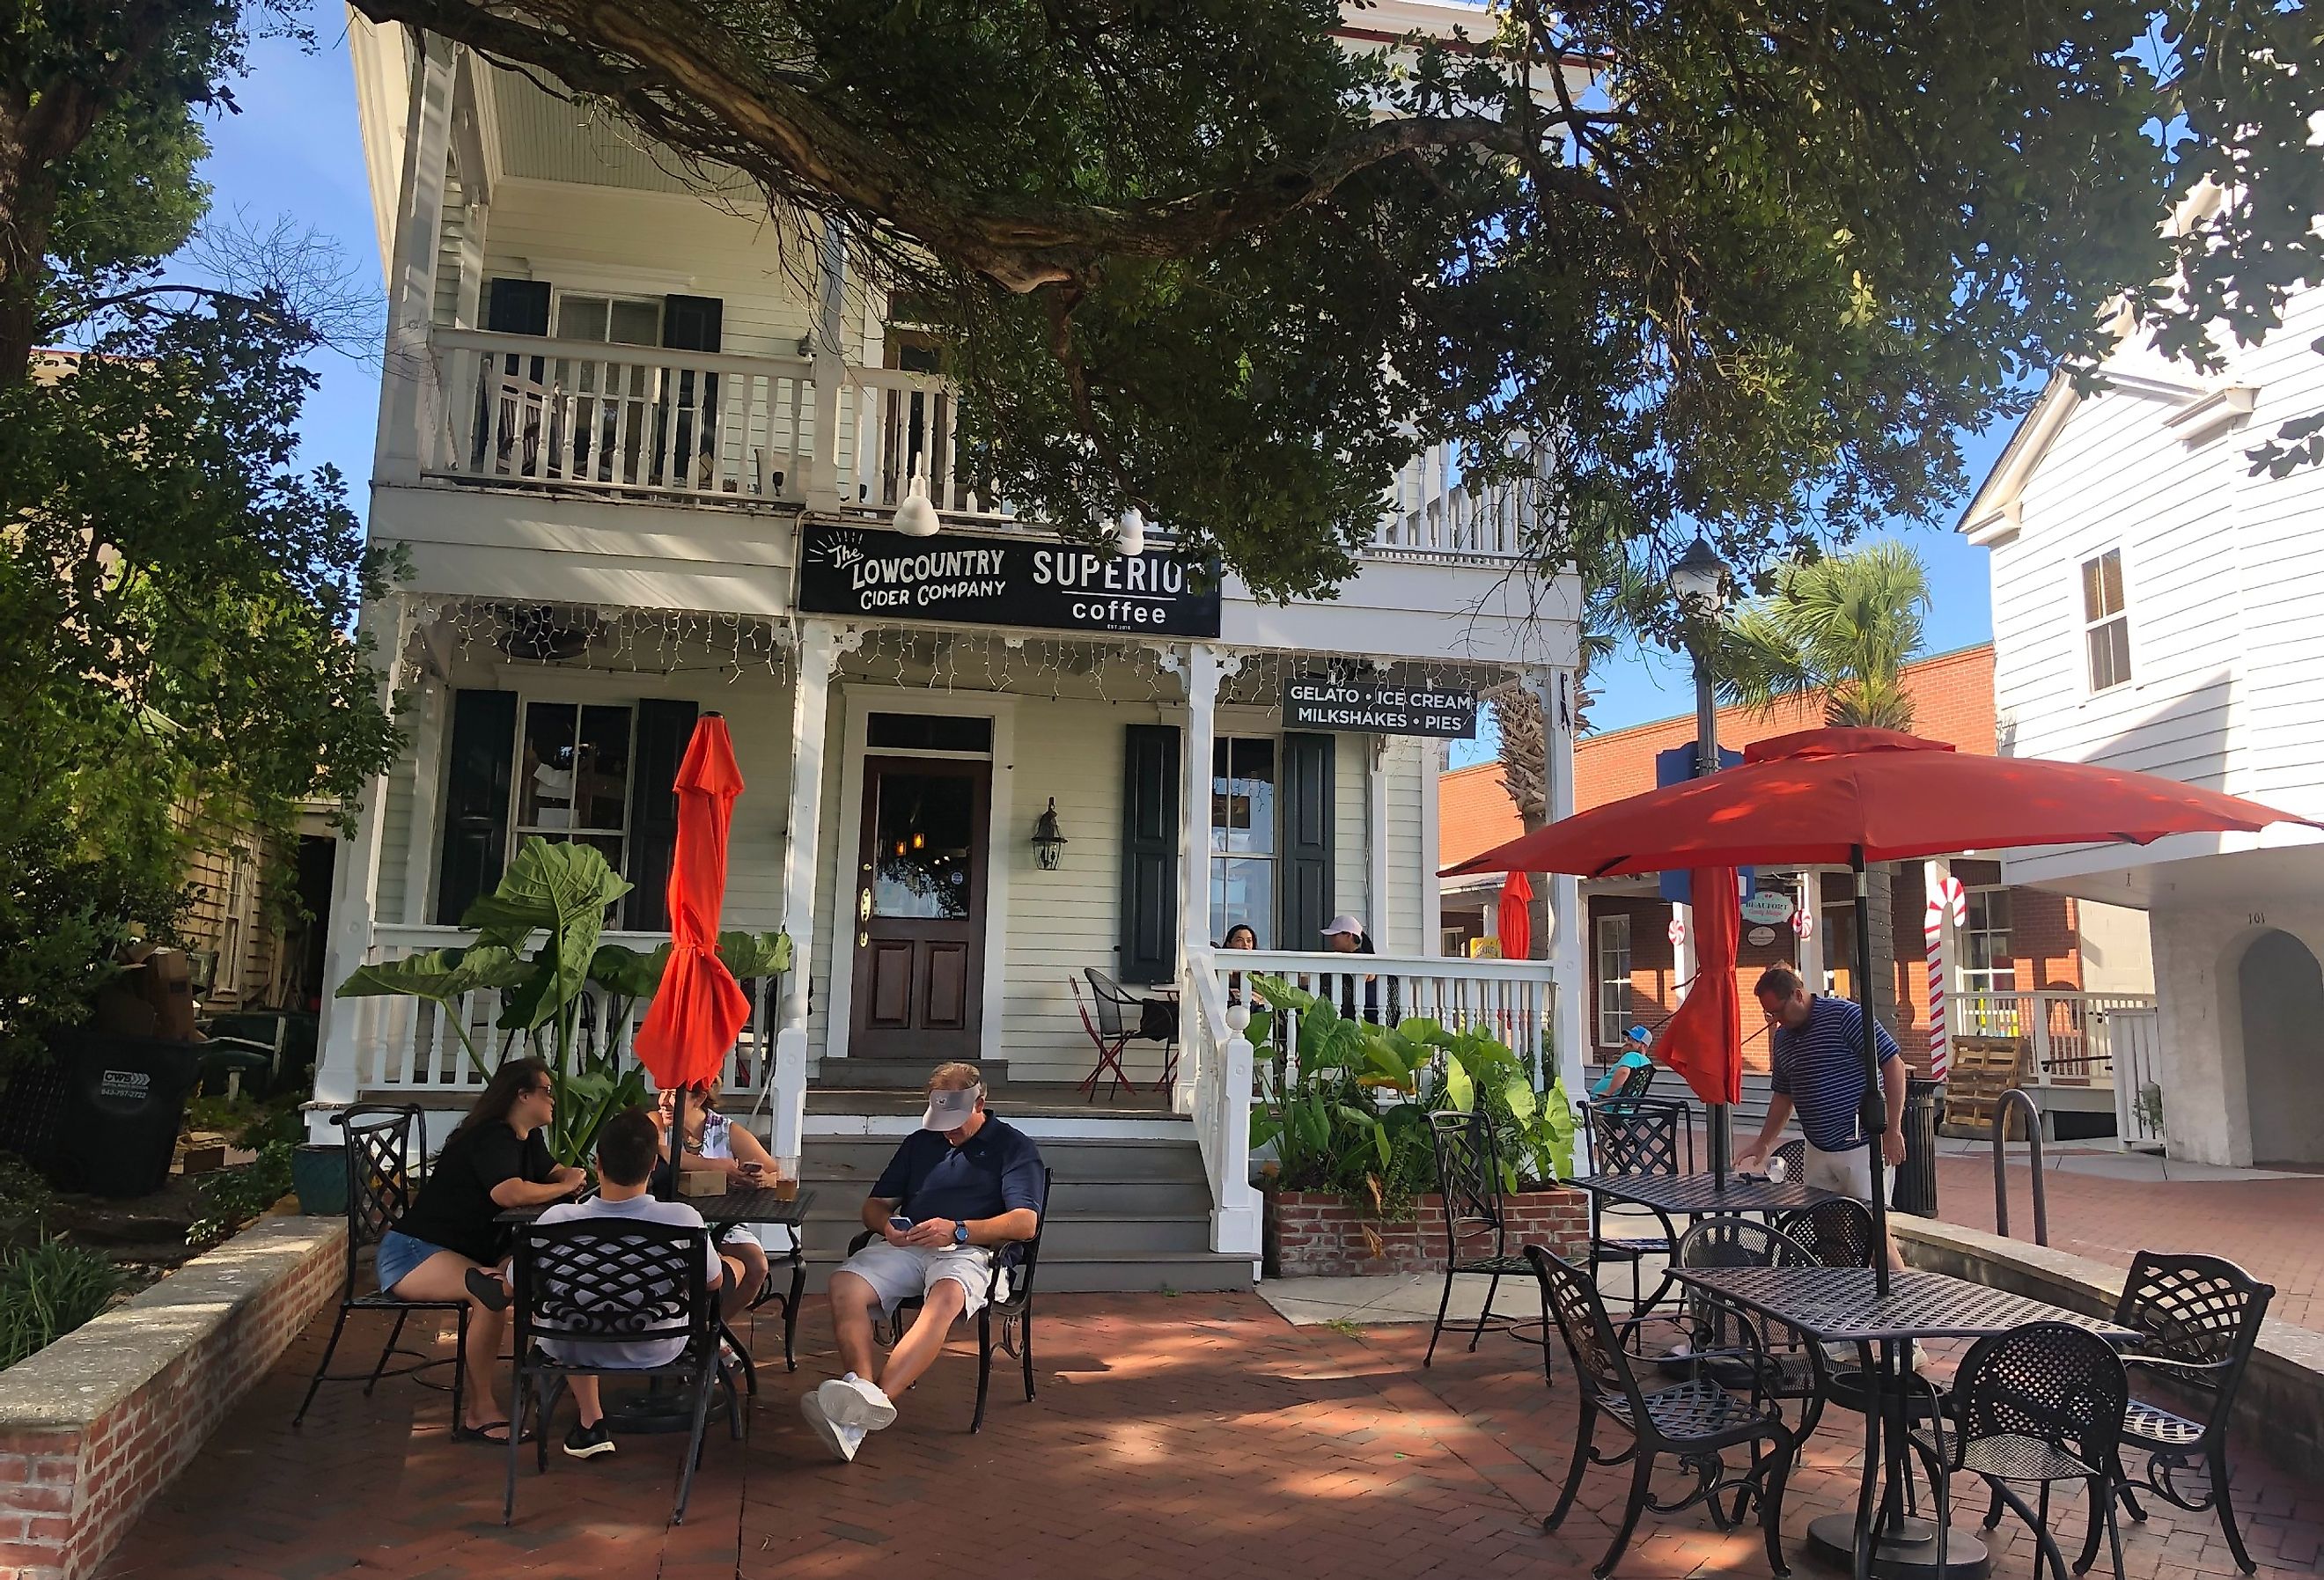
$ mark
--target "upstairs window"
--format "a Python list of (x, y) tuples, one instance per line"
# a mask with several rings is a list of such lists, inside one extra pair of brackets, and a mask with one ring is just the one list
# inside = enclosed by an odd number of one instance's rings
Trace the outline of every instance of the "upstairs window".
[(560, 295), (557, 326), (558, 338), (658, 347), (662, 340), (662, 302), (657, 299), (632, 299), (567, 293)]
[(2094, 694), (2127, 683), (2132, 677), (2121, 551), (2116, 548), (2082, 563), (2080, 569), (2089, 688)]

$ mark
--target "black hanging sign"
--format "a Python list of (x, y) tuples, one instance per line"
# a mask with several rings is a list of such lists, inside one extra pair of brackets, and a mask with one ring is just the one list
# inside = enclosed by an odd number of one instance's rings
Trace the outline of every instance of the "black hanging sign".
[(1188, 567), (1163, 550), (1111, 557), (1077, 545), (1029, 539), (971, 538), (950, 531), (919, 539), (881, 529), (810, 522), (804, 528), (797, 602), (803, 613), (867, 619), (930, 621), (1075, 632), (1087, 631), (1213, 638), (1221, 633), (1221, 602), (1214, 574), (1197, 588)]
[(1293, 678), (1285, 682), (1283, 723), (1286, 728), (1474, 739), (1478, 704), (1475, 690), (1394, 684), (1368, 679), (1337, 680), (1323, 678)]

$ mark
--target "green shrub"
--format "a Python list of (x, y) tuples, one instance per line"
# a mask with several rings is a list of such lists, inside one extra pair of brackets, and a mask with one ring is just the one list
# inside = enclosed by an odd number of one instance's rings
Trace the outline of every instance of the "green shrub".
[(54, 1239), (0, 1253), (0, 1370), (8, 1367), (80, 1326), (102, 1312), (124, 1282), (123, 1271), (97, 1252)]
[(217, 1244), (255, 1219), (292, 1188), (291, 1156), (295, 1141), (285, 1139), (265, 1140), (254, 1163), (201, 1175), (196, 1186), (198, 1214), (187, 1231), (188, 1243), (203, 1248)]
[(38, 1234), (53, 1203), (53, 1193), (44, 1178), (37, 1171), (16, 1158), (0, 1154), (0, 1247)]

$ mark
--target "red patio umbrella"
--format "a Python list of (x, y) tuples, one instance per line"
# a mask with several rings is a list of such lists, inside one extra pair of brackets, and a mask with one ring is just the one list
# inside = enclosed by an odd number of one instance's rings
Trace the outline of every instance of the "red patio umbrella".
[(1511, 871), (1505, 882), (1497, 905), (1497, 933), (1503, 958), (1525, 959), (1530, 957), (1531, 939), (1530, 905), (1534, 896), (1528, 877), (1524, 871)]
[[(2254, 802), (2155, 776), (2087, 764), (1964, 754), (1947, 744), (1881, 729), (1818, 729), (1774, 738), (1748, 748), (1744, 765), (1594, 808), (1448, 868), (1444, 875), (1521, 869), (1595, 876), (1745, 865), (1849, 865), (1856, 873), (1858, 959), (1869, 958), (1866, 864), (1972, 850), (2099, 843), (2146, 844), (2180, 832), (2255, 832), (2278, 821), (2314, 824)], [(1886, 1119), (1873, 1110), (1879, 1086), (1869, 973), (1859, 972), (1868, 1084), (1868, 1130), (1878, 1132)], [(1885, 1235), (1886, 1215), (1880, 1152), (1872, 1155), (1873, 1212)], [(1879, 1289), (1886, 1290), (1886, 1259), (1880, 1259)]]
[(675, 1192), (687, 1089), (715, 1080), (750, 1012), (749, 1000), (716, 951), (726, 874), (728, 841), (733, 802), (744, 788), (724, 719), (714, 711), (699, 718), (677, 776), (678, 824), (667, 892), (673, 950), (647, 1016), (635, 1036), (634, 1049), (658, 1087), (678, 1093), (670, 1187)]
[[(1730, 1107), (1740, 1101), (1742, 1075), (1742, 1014), (1735, 972), (1740, 925), (1737, 875), (1732, 868), (1698, 870), (1692, 874), (1696, 944), (1696, 971), (1683, 1002), (1667, 1021), (1651, 1051), (1685, 1079), (1690, 1088), (1707, 1104)], [(1723, 1171), (1724, 1152), (1714, 1151), (1714, 1159)]]

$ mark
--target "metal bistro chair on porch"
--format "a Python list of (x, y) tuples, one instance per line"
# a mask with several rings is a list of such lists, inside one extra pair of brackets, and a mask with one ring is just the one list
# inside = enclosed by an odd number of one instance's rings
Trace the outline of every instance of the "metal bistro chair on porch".
[[(354, 1106), (331, 1115), (331, 1123), (346, 1131), (344, 1155), (346, 1186), (346, 1243), (342, 1289), (334, 1328), (292, 1424), (300, 1425), (322, 1383), (361, 1381), (367, 1397), (383, 1377), (410, 1375), (444, 1363), (441, 1359), (398, 1346), (407, 1321), (416, 1312), (456, 1313), (457, 1329), (451, 1390), (453, 1430), (460, 1429), (470, 1305), (465, 1300), (408, 1300), (377, 1291), (359, 1295), (358, 1283), (366, 1274), (363, 1255), (402, 1219), (418, 1190), (426, 1152), (424, 1113), (418, 1106)], [(395, 1319), (373, 1369), (336, 1374), (328, 1371), (350, 1315), (357, 1311), (392, 1312)], [(391, 1368), (388, 1362), (397, 1356), (410, 1363)]]
[[(1490, 1281), (1468, 1346), (1473, 1354), (1489, 1323), (1501, 1278), (1524, 1278), (1531, 1270), (1523, 1255), (1508, 1245), (1508, 1215), (1499, 1150), (1490, 1114), (1480, 1102), (1471, 1112), (1443, 1111), (1430, 1114), (1431, 1132), (1445, 1221), (1446, 1264), (1443, 1289), (1423, 1368), (1431, 1367), (1457, 1277), (1487, 1276)], [(1545, 1307), (1540, 1335), (1545, 1380), (1552, 1380), (1547, 1312)]]
[[(1770, 1566), (1776, 1577), (1789, 1575), (1781, 1542), (1782, 1493), (1799, 1441), (1773, 1404), (1755, 1392), (1740, 1398), (1698, 1371), (1689, 1379), (1648, 1393), (1640, 1388), (1626, 1345), (1649, 1317), (1613, 1325), (1590, 1274), (1536, 1245), (1524, 1249), (1569, 1352), (1579, 1384), (1581, 1418), (1565, 1483), (1544, 1529), (1554, 1531), (1570, 1511), (1588, 1466), (1632, 1465), (1631, 1488), (1616, 1536), (1591, 1574), (1606, 1580), (1626, 1550), (1642, 1512), (1674, 1513), (1702, 1502), (1721, 1530), (1734, 1524), (1720, 1503), (1720, 1493), (1735, 1492), (1737, 1509), (1756, 1494)], [(1694, 1474), (1695, 1487), (1677, 1501), (1657, 1501), (1652, 1494), (1652, 1475), (1657, 1461), (1666, 1455)], [(1602, 1456), (1594, 1443), (1600, 1415), (1630, 1432), (1632, 1444), (1621, 1453)], [(1748, 1447), (1749, 1468), (1740, 1476), (1729, 1476), (1725, 1452)]]
[(1126, 1088), (1134, 1095), (1139, 1088), (1121, 1065), (1122, 1055), (1130, 1039), (1158, 1042), (1165, 1049), (1164, 1072), (1153, 1090), (1167, 1090), (1176, 1079), (1177, 1067), (1176, 1006), (1167, 1002), (1139, 997), (1094, 967), (1086, 967), (1081, 975), (1088, 980), (1089, 1002), (1081, 1001), (1081, 978), (1070, 978), (1084, 1023), (1097, 1050), (1097, 1062), (1081, 1086), (1086, 1088), (1085, 1100), (1094, 1100), (1098, 1086), (1111, 1069), (1114, 1093)]

